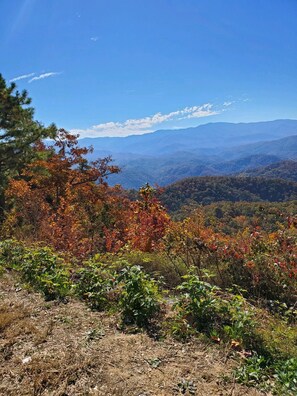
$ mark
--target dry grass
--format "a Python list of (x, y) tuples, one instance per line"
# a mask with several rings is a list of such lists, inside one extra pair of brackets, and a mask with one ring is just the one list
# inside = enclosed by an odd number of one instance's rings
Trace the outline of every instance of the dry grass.
[(84, 304), (77, 301), (71, 301), (67, 304), (47, 303), (38, 295), (24, 290), (16, 291), (11, 278), (7, 277), (0, 280), (0, 366), (0, 394), (5, 396), (36, 395), (70, 396), (74, 395), (107, 396), (166, 396), (184, 394), (178, 386), (179, 381), (193, 381), (196, 389), (194, 394), (203, 396), (222, 395), (238, 396), (247, 395), (261, 395), (255, 390), (246, 388), (231, 382), (224, 383), (223, 376), (231, 373), (234, 362), (227, 359), (222, 351), (198, 341), (183, 344), (169, 340), (161, 341), (154, 341), (145, 334), (124, 334), (117, 329), (117, 317), (90, 311)]

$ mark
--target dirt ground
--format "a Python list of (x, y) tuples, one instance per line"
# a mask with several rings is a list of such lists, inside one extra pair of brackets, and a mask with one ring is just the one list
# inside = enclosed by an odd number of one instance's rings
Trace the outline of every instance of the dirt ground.
[(258, 391), (238, 385), (231, 380), (225, 382), (224, 377), (231, 374), (235, 362), (227, 358), (226, 352), (215, 346), (205, 344), (199, 341), (183, 344), (172, 340), (156, 341), (145, 334), (124, 334), (117, 327), (118, 317), (90, 311), (83, 303), (73, 300), (67, 303), (47, 302), (39, 295), (22, 289), (16, 285), (10, 277), (5, 275), (0, 281), (0, 395), (10, 396), (25, 395), (51, 395), (70, 396), (74, 395), (97, 396), (148, 396), (193, 395), (205, 396), (220, 395), (240, 396), (245, 395), (251, 396), (262, 395)]

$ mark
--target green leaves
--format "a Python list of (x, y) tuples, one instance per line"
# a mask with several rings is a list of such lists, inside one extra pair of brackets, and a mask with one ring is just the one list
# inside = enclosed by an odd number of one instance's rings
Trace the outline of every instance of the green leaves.
[(27, 249), (27, 251), (22, 258), (21, 273), (23, 280), (31, 285), (34, 289), (43, 293), (46, 300), (52, 300), (58, 298), (65, 298), (70, 290), (70, 283), (69, 272), (63, 260), (58, 256), (49, 248), (40, 248), (35, 250)]
[(207, 328), (211, 325), (212, 319), (215, 313), (217, 305), (217, 301), (214, 293), (217, 288), (199, 279), (192, 269), (188, 275), (183, 276), (184, 282), (176, 288), (182, 292), (181, 297), (176, 307), (184, 316), (188, 316), (195, 325), (199, 331)]
[(64, 260), (54, 253), (51, 249), (46, 247), (40, 248), (41, 247), (31, 248), (25, 247), (22, 243), (14, 240), (0, 241), (0, 264), (7, 268), (11, 268), (17, 271), (20, 274), (22, 281), (31, 286), (35, 290), (42, 293), (46, 300), (52, 300), (57, 298), (62, 299), (66, 297), (70, 292), (71, 286), (69, 270)]
[(112, 268), (105, 264), (95, 261), (89, 260), (83, 268), (78, 271), (77, 275), (78, 279), (75, 290), (79, 297), (86, 301), (93, 309), (100, 310), (106, 309), (107, 307), (111, 305), (112, 295), (113, 290), (116, 285), (116, 276)]
[(235, 371), (235, 378), (239, 383), (260, 388), (261, 390), (270, 391), (275, 395), (284, 396), (293, 396), (297, 394), (297, 359), (293, 358), (286, 360), (282, 360), (274, 362), (269, 362), (262, 356), (255, 354), (253, 356), (246, 360), (244, 364)]
[(127, 267), (122, 270), (118, 279), (122, 284), (121, 288), (120, 305), (122, 313), (123, 322), (127, 324), (135, 324), (141, 327), (146, 327), (155, 314), (160, 311), (160, 299), (158, 283), (147, 274), (143, 272), (139, 266), (133, 266), (131, 267)]

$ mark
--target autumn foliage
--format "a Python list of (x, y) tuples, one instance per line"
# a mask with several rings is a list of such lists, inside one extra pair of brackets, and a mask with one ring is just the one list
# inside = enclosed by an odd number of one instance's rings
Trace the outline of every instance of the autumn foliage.
[(77, 137), (70, 134), (64, 130), (60, 130), (54, 142), (47, 146), (41, 142), (36, 143), (35, 149), (42, 154), (41, 158), (26, 166), (19, 177), (10, 180), (6, 193), (8, 208), (3, 228), (6, 234), (30, 241), (40, 241), (51, 245), (57, 250), (69, 252), (77, 256), (84, 256), (103, 251), (116, 252), (126, 244), (130, 244), (133, 248), (145, 251), (151, 251), (157, 249), (169, 223), (169, 217), (154, 195), (153, 189), (146, 187), (140, 191), (140, 199), (135, 202), (128, 200), (119, 186), (109, 187), (106, 180), (109, 175), (119, 172), (119, 168), (111, 164), (111, 158), (106, 158), (91, 162), (85, 158), (93, 149), (79, 147)]

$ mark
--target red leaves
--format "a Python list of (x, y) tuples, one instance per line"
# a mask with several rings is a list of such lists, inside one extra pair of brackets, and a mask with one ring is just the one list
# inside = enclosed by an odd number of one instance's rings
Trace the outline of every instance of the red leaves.
[(131, 244), (132, 248), (146, 252), (150, 252), (162, 248), (162, 240), (165, 235), (167, 229), (170, 225), (170, 219), (166, 211), (155, 196), (155, 190), (148, 185), (139, 190), (140, 198), (137, 202), (132, 202), (130, 206), (129, 216), (127, 220), (127, 241)]

